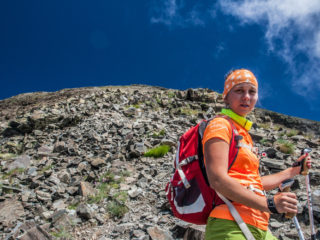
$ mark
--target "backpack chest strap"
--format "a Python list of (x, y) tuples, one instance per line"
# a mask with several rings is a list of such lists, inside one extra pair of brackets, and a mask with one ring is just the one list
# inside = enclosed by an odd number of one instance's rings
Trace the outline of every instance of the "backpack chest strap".
[(253, 152), (253, 147), (251, 147), (251, 146), (246, 144), (242, 142), (238, 142), (237, 147), (242, 147), (247, 149)]
[(249, 145), (239, 141), (237, 145), (237, 147), (242, 147), (247, 149), (256, 155), (258, 155), (258, 149), (257, 147), (253, 147)]
[(196, 160), (198, 160), (198, 155), (194, 155), (194, 156), (187, 157), (186, 159), (182, 160), (179, 164), (180, 166), (184, 166)]

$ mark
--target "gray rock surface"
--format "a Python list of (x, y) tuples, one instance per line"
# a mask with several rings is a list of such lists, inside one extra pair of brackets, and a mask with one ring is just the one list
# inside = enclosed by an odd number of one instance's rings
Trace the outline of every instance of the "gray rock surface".
[[(182, 133), (203, 118), (210, 118), (219, 112), (224, 105), (220, 95), (208, 89), (190, 89), (183, 91), (138, 85), (133, 86), (93, 88), (67, 89), (52, 93), (44, 92), (20, 95), (0, 101), (0, 239), (130, 239), (203, 239), (204, 227), (185, 223), (173, 217), (164, 190), (172, 172), (177, 140)], [(261, 152), (266, 152), (266, 158), (261, 159), (260, 170), (262, 175), (274, 173), (290, 166), (299, 156), (301, 149), (308, 147), (312, 149), (313, 167), (309, 174), (313, 194), (315, 223), (318, 231), (320, 222), (319, 198), (320, 164), (317, 160), (320, 156), (320, 123), (287, 116), (261, 109), (255, 109), (250, 117), (255, 123), (251, 131), (252, 137)], [(306, 236), (310, 235), (305, 180), (303, 176), (297, 176), (292, 189), (297, 195), (300, 205), (298, 218)], [(298, 239), (292, 221), (275, 215), (270, 218), (270, 230), (281, 239)], [(145, 157), (144, 152), (162, 144), (171, 146), (170, 152), (159, 158)], [(289, 144), (292, 149), (292, 153), (287, 153), (284, 144)], [(279, 190), (273, 190), (270, 194), (274, 194)]]

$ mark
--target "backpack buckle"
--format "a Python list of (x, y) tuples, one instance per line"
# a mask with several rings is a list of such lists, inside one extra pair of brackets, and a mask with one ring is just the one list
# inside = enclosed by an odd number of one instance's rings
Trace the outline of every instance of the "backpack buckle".
[(240, 148), (240, 143), (239, 145), (240, 141), (244, 138), (243, 137), (242, 135), (236, 135), (235, 138), (236, 144), (236, 148)]

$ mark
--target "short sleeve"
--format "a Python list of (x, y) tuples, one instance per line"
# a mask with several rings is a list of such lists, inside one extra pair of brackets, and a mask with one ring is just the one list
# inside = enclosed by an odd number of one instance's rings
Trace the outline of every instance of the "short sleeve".
[(217, 138), (223, 140), (229, 144), (230, 144), (231, 135), (232, 133), (232, 129), (229, 122), (226, 119), (222, 118), (214, 118), (208, 125), (205, 130), (202, 142), (204, 146), (207, 141), (213, 138)]

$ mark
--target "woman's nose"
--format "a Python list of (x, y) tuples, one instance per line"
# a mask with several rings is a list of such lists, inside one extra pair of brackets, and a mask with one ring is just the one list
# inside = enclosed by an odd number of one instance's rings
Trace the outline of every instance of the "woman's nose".
[(243, 99), (245, 100), (249, 100), (250, 99), (250, 95), (249, 92), (244, 92), (243, 95)]

